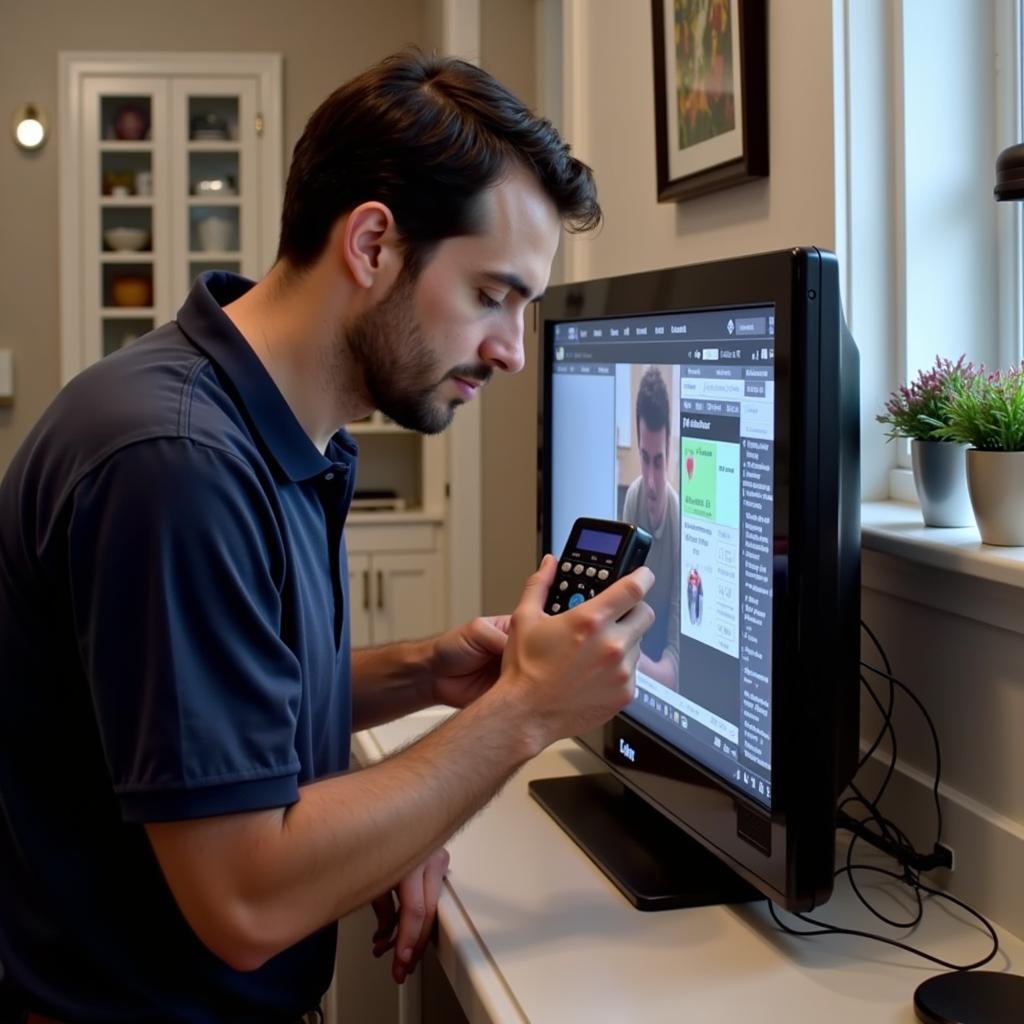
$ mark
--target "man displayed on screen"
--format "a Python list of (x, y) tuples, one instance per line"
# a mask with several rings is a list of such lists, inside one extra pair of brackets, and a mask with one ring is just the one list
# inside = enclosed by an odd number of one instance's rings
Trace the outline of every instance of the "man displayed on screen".
[(680, 595), (680, 503), (678, 493), (669, 480), (670, 425), (671, 421), (669, 391), (659, 367), (650, 366), (641, 379), (636, 398), (637, 439), (642, 473), (629, 485), (623, 505), (622, 520), (636, 524), (651, 534), (653, 542), (645, 564), (655, 573), (655, 584), (645, 600), (655, 610), (656, 620), (642, 640), (638, 671), (674, 690), (678, 690)]

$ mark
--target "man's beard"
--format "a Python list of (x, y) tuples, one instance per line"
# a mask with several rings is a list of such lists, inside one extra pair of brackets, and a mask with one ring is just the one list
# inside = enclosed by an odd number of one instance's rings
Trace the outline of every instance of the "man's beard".
[(353, 361), (361, 372), (368, 395), (377, 409), (402, 427), (427, 434), (437, 434), (448, 427), (461, 400), (455, 399), (445, 404), (433, 397), (444, 380), (457, 376), (482, 382), (490, 376), (490, 369), (482, 366), (459, 366), (443, 374), (413, 313), (414, 278), (403, 272), (392, 288), (379, 305), (362, 314), (337, 342), (347, 345)]

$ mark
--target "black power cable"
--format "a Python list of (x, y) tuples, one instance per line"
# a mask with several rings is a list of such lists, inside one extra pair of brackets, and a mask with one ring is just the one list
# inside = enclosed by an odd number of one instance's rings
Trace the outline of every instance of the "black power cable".
[[(907, 686), (893, 675), (890, 663), (880, 642), (868, 626), (862, 621), (862, 627), (878, 651), (885, 670), (862, 661), (862, 668), (888, 683), (888, 698), (885, 704), (862, 673), (861, 682), (883, 719), (879, 733), (858, 762), (855, 778), (888, 737), (890, 750), (885, 775), (874, 798), (868, 798), (853, 781), (848, 788), (852, 794), (841, 801), (837, 813), (837, 826), (853, 834), (847, 848), (845, 865), (836, 870), (835, 877), (845, 874), (857, 899), (876, 917), (894, 928), (913, 929), (922, 920), (925, 896), (947, 901), (966, 911), (980, 922), (991, 938), (993, 948), (985, 957), (968, 964), (952, 963), (897, 940), (862, 930), (841, 927), (798, 913), (792, 915), (811, 928), (799, 930), (784, 922), (771, 902), (767, 905), (772, 918), (783, 931), (798, 936), (847, 935), (865, 938), (895, 947), (954, 971), (970, 971), (988, 964), (999, 952), (998, 938), (993, 927), (985, 917), (962, 901), (921, 881), (920, 872), (952, 866), (950, 851), (941, 844), (943, 821), (939, 792), (941, 773), (941, 752), (937, 731), (924, 705)], [(931, 854), (919, 852), (903, 831), (879, 811), (879, 804), (895, 772), (897, 761), (897, 743), (893, 719), (897, 689), (908, 697), (922, 713), (931, 734), (935, 757), (935, 772), (932, 793), (936, 817), (936, 835)], [(897, 921), (873, 906), (856, 883), (856, 872), (870, 872), (889, 877), (905, 884), (913, 894), (916, 906), (909, 921)], [(899, 872), (852, 861), (857, 841), (864, 841), (885, 853), (899, 865)], [(867, 815), (857, 818), (845, 809), (858, 804)]]

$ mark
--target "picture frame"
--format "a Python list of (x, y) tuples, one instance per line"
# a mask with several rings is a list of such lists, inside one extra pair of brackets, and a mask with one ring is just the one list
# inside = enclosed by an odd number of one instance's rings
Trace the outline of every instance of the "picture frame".
[(652, 0), (658, 202), (679, 202), (769, 175), (766, 0)]

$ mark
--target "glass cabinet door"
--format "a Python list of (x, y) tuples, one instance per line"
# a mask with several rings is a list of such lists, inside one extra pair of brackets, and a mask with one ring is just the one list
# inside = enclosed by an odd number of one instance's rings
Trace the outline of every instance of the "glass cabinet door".
[(226, 269), (256, 279), (272, 265), (275, 255), (282, 189), (281, 57), (270, 53), (60, 52), (60, 259), (61, 379), (65, 382), (81, 369), (175, 317), (198, 274), (209, 269)]
[(168, 316), (173, 300), (170, 294), (169, 261), (171, 240), (169, 236), (166, 129), (168, 93), (166, 79), (113, 77), (91, 79), (85, 83), (80, 181), (82, 268), (92, 268), (83, 278), (83, 332), (86, 351), (98, 359), (150, 330)]
[(171, 182), (174, 197), (172, 230), (175, 241), (176, 256), (172, 272), (172, 287), (183, 299), (198, 273), (217, 268), (255, 277), (264, 269), (259, 266), (259, 182), (257, 84), (252, 78), (210, 78), (179, 78), (172, 81), (170, 130), (172, 159)]

